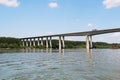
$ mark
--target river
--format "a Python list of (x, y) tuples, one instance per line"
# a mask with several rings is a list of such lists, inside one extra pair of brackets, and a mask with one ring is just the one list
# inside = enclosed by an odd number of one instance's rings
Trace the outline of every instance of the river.
[(56, 50), (22, 50), (16, 51), (18, 50), (12, 50), (14, 51), (8, 50), (0, 51), (0, 80), (120, 80), (120, 49), (94, 49), (89, 53), (87, 53), (85, 49), (65, 49), (64, 51), (60, 52)]

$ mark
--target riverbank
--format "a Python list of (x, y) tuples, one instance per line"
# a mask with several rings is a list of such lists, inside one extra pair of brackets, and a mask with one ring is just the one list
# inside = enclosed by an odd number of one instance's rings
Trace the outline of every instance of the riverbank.
[[(43, 47), (42, 45), (36, 46), (22, 46), (22, 44), (18, 38), (4, 37), (0, 37), (0, 49), (23, 49), (28, 48), (32, 49), (36, 48), (40, 49), (44, 49), (47, 47), (44, 45)], [(65, 40), (65, 49), (72, 49), (81, 48), (79, 49), (83, 48), (86, 48), (86, 42), (84, 41), (73, 41)], [(116, 43), (113, 43), (109, 44), (111, 43), (101, 42), (93, 42), (93, 48), (105, 49), (108, 48), (116, 49), (120, 48), (120, 44)], [(59, 41), (57, 40), (52, 40), (52, 48), (54, 49), (58, 49), (59, 45)], [(44, 39), (43, 44), (47, 44), (46, 43), (46, 42)], [(37, 41), (34, 43), (37, 44)]]

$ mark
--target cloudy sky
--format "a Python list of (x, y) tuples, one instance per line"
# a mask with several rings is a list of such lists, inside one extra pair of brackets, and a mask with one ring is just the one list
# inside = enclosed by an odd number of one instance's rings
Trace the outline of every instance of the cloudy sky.
[[(78, 32), (91, 30), (96, 29), (101, 29), (116, 28), (120, 28), (120, 0), (0, 0), (0, 36), (19, 37), (17, 38), (22, 37), (35, 36), (51, 34), (63, 33), (72, 32)], [(111, 33), (113, 34), (109, 34), (94, 36), (93, 39), (94, 41), (98, 41), (115, 42), (119, 42), (120, 44), (120, 33)], [(79, 37), (75, 37), (74, 40), (81, 40), (84, 38)], [(73, 38), (72, 37), (68, 39), (73, 39)]]

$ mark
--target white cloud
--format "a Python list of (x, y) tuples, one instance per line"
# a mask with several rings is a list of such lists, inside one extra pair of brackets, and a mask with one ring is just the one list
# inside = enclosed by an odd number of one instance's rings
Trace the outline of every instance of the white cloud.
[(18, 7), (19, 6), (19, 2), (16, 0), (0, 0), (0, 4), (10, 7)]
[(57, 8), (58, 7), (58, 3), (56, 2), (51, 2), (48, 4), (50, 8)]
[(104, 0), (103, 3), (106, 7), (106, 8), (110, 9), (111, 8), (120, 6), (120, 0)]
[(94, 27), (95, 25), (96, 24), (88, 23), (89, 28), (90, 27)]

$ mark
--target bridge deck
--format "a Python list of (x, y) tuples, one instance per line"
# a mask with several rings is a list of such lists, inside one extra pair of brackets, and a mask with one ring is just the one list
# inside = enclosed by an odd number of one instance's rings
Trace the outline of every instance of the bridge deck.
[(20, 38), (21, 39), (25, 39), (38, 38), (46, 37), (50, 37), (63, 36), (81, 36), (92, 35), (90, 36), (95, 35), (103, 34), (107, 33), (120, 32), (120, 28), (117, 28), (113, 29), (109, 29), (99, 30), (95, 30), (82, 32), (78, 32), (68, 33), (60, 34), (50, 35), (40, 36), (32, 37)]

